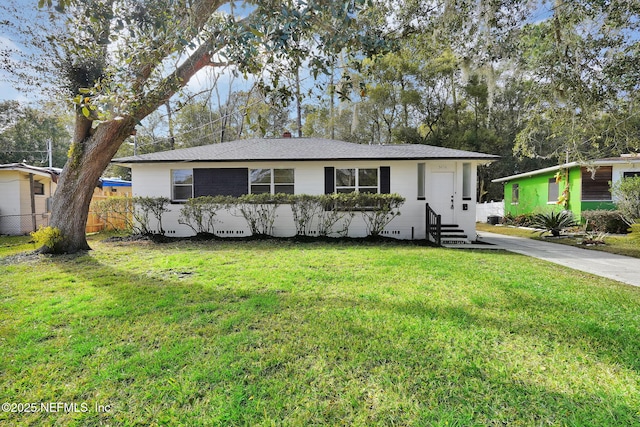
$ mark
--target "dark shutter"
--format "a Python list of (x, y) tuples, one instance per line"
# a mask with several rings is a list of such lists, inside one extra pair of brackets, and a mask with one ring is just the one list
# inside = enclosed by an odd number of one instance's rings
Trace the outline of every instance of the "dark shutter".
[(333, 194), (335, 191), (335, 174), (334, 167), (326, 167), (324, 168), (325, 172), (325, 194)]
[(381, 194), (388, 194), (391, 192), (390, 183), (390, 167), (386, 166), (381, 166), (380, 169), (380, 190)]
[(240, 196), (248, 193), (248, 168), (211, 168), (209, 169), (194, 169), (194, 197), (223, 195), (228, 196)]

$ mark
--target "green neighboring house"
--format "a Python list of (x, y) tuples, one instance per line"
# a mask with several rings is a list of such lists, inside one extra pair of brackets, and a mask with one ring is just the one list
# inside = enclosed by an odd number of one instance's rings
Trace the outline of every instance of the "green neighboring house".
[(546, 212), (554, 210), (570, 210), (576, 218), (580, 219), (583, 211), (600, 209), (609, 210), (616, 209), (610, 190), (611, 183), (626, 177), (640, 176), (640, 154), (631, 154), (614, 158), (600, 159), (582, 163), (574, 162), (497, 179), (491, 182), (504, 182), (504, 213), (515, 216), (525, 214)]

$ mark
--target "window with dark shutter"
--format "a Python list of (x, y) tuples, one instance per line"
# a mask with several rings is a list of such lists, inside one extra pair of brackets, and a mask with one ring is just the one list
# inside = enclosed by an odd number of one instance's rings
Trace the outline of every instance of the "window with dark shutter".
[(378, 181), (379, 171), (375, 168), (343, 168), (335, 170), (335, 187), (337, 193), (349, 193), (353, 192), (368, 193), (378, 193)]
[(610, 183), (612, 179), (612, 166), (600, 166), (595, 171), (591, 171), (586, 168), (581, 168), (582, 180), (582, 201), (611, 201)]

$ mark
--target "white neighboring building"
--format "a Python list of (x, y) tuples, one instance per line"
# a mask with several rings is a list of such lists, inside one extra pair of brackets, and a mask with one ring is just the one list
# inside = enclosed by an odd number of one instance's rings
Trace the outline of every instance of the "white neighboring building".
[(33, 166), (20, 163), (0, 165), (0, 234), (20, 235), (35, 231), (41, 226), (47, 226), (50, 213), (50, 198), (54, 194), (58, 177), (61, 170), (56, 168), (46, 168)]
[[(497, 160), (498, 156), (424, 145), (366, 145), (316, 138), (285, 138), (275, 139), (258, 139), (242, 140), (115, 159), (113, 163), (132, 168), (132, 196), (163, 197), (171, 199), (170, 212), (163, 216), (163, 228), (171, 236), (188, 236), (194, 234), (190, 227), (177, 223), (182, 203), (188, 198), (209, 195), (240, 195), (258, 192), (287, 193), (317, 195), (338, 192), (363, 191), (382, 193), (397, 193), (406, 198), (400, 215), (391, 222), (383, 234), (400, 239), (426, 239), (426, 204), (442, 217), (442, 224), (454, 226), (471, 239), (475, 239), (477, 166)], [(249, 230), (244, 219), (228, 215), (219, 218), (216, 235), (249, 235)], [(280, 206), (273, 234), (284, 237), (295, 235), (295, 228), (289, 206)], [(350, 229), (350, 235), (357, 238), (367, 233), (362, 218), (355, 217)]]

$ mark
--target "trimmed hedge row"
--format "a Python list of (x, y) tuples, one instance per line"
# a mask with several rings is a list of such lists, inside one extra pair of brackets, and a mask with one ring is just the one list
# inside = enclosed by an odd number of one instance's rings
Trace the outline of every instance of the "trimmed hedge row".
[[(235, 216), (244, 218), (252, 234), (256, 236), (273, 236), (273, 227), (277, 214), (277, 208), (285, 204), (290, 205), (297, 236), (328, 236), (333, 234), (347, 237), (352, 219), (358, 212), (363, 216), (368, 236), (379, 236), (387, 225), (400, 213), (399, 209), (406, 199), (396, 194), (346, 193), (324, 195), (250, 194), (237, 197), (225, 196), (204, 196), (187, 200), (181, 208), (178, 222), (191, 228), (195, 234), (214, 234), (219, 212), (226, 211)], [(94, 204), (93, 209), (98, 216), (113, 227), (118, 223), (125, 224), (126, 230), (138, 234), (164, 234), (162, 223), (163, 214), (169, 211), (170, 199), (162, 197), (111, 197)], [(151, 224), (154, 219), (156, 223), (155, 228)]]

